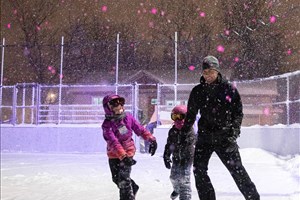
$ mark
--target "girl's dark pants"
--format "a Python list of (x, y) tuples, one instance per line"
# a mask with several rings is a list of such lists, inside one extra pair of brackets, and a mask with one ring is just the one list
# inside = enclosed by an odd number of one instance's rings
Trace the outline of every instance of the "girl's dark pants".
[(109, 159), (109, 164), (112, 176), (112, 179), (113, 181), (118, 187), (119, 188), (120, 200), (135, 200), (135, 195), (139, 187), (130, 177), (131, 171), (131, 166), (123, 165), (125, 164), (118, 159)]

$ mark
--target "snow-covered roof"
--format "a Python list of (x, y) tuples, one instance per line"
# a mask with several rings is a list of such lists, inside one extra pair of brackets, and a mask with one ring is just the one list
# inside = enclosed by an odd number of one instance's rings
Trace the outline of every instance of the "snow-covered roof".
[[(158, 84), (156, 83), (165, 84), (175, 84), (175, 70), (172, 66), (170, 69), (162, 69), (159, 67), (148, 70), (141, 69), (139, 70), (119, 70), (118, 75), (118, 84), (130, 84), (134, 83), (143, 84), (147, 83), (148, 84)], [(113, 72), (104, 74), (100, 73), (96, 73), (90, 74), (82, 79), (77, 82), (88, 84), (86, 83), (95, 84), (112, 84), (116, 83), (116, 74)], [(177, 69), (177, 84), (189, 84), (193, 83), (195, 84), (199, 83), (201, 72), (200, 68), (196, 68), (195, 70), (183, 69)], [(225, 70), (224, 68), (223, 73), (225, 77), (230, 78), (230, 74), (231, 74), (230, 70)]]
[(277, 84), (276, 79), (275, 81), (271, 81), (257, 82), (248, 83), (244, 82), (237, 84), (237, 86), (238, 90), (241, 95), (247, 94), (248, 96), (249, 94), (258, 95), (273, 96), (278, 95), (277, 86)]
[(125, 84), (137, 83), (144, 84), (150, 84), (165, 83), (165, 81), (161, 78), (153, 74), (148, 71), (144, 70), (139, 70), (139, 71), (132, 75), (127, 78), (125, 78), (122, 82)]

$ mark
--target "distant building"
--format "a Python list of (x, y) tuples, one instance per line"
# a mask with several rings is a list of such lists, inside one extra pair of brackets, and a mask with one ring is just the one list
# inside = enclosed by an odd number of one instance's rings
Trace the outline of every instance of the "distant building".
[[(145, 123), (149, 122), (153, 114), (157, 99), (158, 83), (160, 86), (159, 100), (160, 104), (159, 111), (163, 113), (161, 117), (167, 116), (166, 119), (160, 119), (164, 123), (172, 122), (168, 119), (168, 114), (175, 104), (174, 101), (174, 79), (171, 74), (164, 74), (158, 70), (150, 71), (140, 70), (127, 77), (120, 76), (120, 84), (133, 84), (138, 90), (138, 108), (141, 112), (139, 118)], [(264, 82), (263, 84), (259, 82), (249, 83), (242, 82), (237, 84), (243, 103), (244, 116), (243, 125), (247, 126), (255, 124), (272, 124), (279, 120), (280, 113), (285, 111), (279, 107), (275, 107), (271, 105), (279, 95), (276, 82)], [(196, 73), (185, 70), (178, 73), (177, 85), (177, 104), (187, 104), (187, 100), (190, 92), (194, 85), (199, 84), (200, 72)], [(74, 89), (69, 90), (69, 92), (74, 98), (74, 103), (85, 104), (91, 104), (96, 102), (97, 97), (101, 100), (105, 94), (116, 92), (109, 87), (104, 88)], [(126, 92), (121, 87), (118, 92), (127, 99), (126, 100), (131, 101), (131, 97), (132, 93), (129, 88), (126, 88)], [(230, 72), (224, 72), (226, 74), (230, 77)], [(190, 84), (188, 85), (181, 85), (183, 84)]]

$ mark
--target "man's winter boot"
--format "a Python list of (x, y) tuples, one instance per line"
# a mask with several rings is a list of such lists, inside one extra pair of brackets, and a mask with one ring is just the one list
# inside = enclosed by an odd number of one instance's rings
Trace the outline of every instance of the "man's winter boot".
[(171, 199), (174, 200), (179, 196), (179, 195), (180, 194), (175, 191), (173, 191), (170, 196)]
[(131, 187), (133, 187), (133, 193), (135, 197), (139, 189), (139, 186), (135, 184)]

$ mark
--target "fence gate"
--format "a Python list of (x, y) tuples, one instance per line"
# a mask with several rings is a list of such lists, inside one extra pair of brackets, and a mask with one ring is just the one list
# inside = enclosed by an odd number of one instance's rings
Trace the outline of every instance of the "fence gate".
[(36, 118), (38, 107), (37, 109), (38, 89), (38, 84), (24, 83), (22, 84), (16, 84), (14, 88), (13, 88), (12, 109), (12, 114), (11, 121), (12, 119), (12, 124), (36, 124)]

